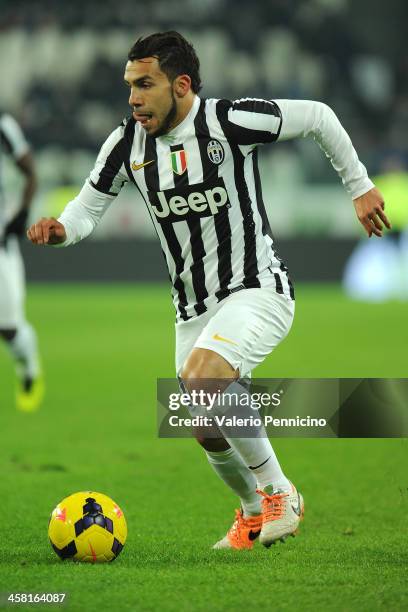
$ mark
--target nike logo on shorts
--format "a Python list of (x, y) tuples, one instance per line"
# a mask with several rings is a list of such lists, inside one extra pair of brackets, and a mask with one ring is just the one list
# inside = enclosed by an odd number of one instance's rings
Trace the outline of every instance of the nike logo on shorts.
[(226, 338), (217, 333), (212, 336), (212, 337), (214, 340), (221, 341), (237, 346), (237, 343), (233, 342), (233, 341)]

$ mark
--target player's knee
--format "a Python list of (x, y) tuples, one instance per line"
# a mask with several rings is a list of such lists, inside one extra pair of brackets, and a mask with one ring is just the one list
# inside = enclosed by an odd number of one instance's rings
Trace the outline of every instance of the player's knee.
[(236, 378), (238, 373), (232, 367), (222, 356), (210, 350), (195, 348), (188, 357), (184, 365), (181, 373), (181, 377), (184, 381), (202, 379)]
[(213, 369), (206, 358), (202, 354), (192, 359), (191, 356), (188, 358), (183, 367), (181, 374), (181, 378), (185, 381), (196, 379), (211, 378)]
[(7, 342), (11, 342), (14, 338), (16, 336), (17, 330), (15, 329), (0, 329), (0, 337), (1, 337)]
[(203, 436), (198, 435), (196, 438), (197, 442), (206, 450), (210, 452), (221, 452), (226, 450), (230, 447), (227, 441), (223, 438), (207, 438)]

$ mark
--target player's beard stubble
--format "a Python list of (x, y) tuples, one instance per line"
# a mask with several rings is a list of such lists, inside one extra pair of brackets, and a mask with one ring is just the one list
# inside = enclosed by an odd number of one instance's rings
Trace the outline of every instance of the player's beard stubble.
[(170, 92), (172, 104), (160, 127), (151, 135), (153, 138), (157, 138), (166, 134), (170, 129), (173, 122), (176, 117), (177, 113), (177, 105), (176, 100), (174, 96), (173, 90), (171, 88)]

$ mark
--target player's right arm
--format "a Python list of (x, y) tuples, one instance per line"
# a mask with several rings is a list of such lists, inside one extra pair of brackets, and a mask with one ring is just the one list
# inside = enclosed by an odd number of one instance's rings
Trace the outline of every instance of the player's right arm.
[(55, 245), (68, 246), (74, 244), (87, 237), (95, 228), (112, 202), (119, 193), (123, 185), (128, 179), (124, 162), (127, 149), (125, 141), (125, 125), (121, 124), (107, 139), (101, 149), (93, 169), (77, 197), (68, 204), (58, 219), (52, 218), (42, 218), (30, 227), (27, 232), (27, 237), (33, 244), (42, 245)]
[(64, 225), (54, 218), (42, 218), (36, 223), (30, 226), (30, 227), (27, 231), (27, 237), (32, 243), (37, 245), (46, 244), (55, 245), (64, 243), (67, 238)]

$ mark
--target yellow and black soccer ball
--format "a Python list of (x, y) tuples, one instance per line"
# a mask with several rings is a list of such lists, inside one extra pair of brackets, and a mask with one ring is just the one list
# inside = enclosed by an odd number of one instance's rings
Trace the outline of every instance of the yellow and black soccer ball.
[(127, 537), (127, 524), (122, 510), (112, 499), (105, 495), (97, 492), (88, 491), (73, 494), (63, 499), (52, 512), (49, 523), (48, 533), (51, 544), (55, 552), (62, 560), (71, 559), (78, 561), (91, 563), (112, 561), (121, 553)]

